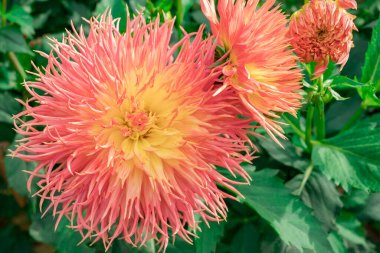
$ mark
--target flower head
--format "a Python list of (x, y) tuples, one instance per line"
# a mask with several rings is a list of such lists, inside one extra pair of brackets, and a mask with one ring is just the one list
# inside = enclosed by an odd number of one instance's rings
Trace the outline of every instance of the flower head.
[(291, 39), (291, 43), (296, 53), (304, 63), (313, 62), (317, 63), (314, 74), (315, 78), (319, 76), (326, 70), (329, 60), (331, 60), (338, 64), (343, 68), (348, 59), (350, 50), (353, 46), (353, 38), (352, 31), (357, 30), (353, 20), (355, 17), (346, 11), (345, 8), (356, 8), (356, 2), (353, 0), (340, 0), (336, 1), (330, 0), (313, 0), (303, 6), (302, 9), (292, 15), (289, 27), (289, 36)]
[[(219, 97), (213, 97), (212, 85), (220, 74), (221, 70), (209, 68), (213, 63), (215, 46), (211, 39), (202, 40), (202, 29), (194, 34), (185, 34), (185, 38), (173, 46), (169, 45), (173, 22), (167, 21), (160, 25), (159, 18), (153, 23), (147, 25), (141, 15), (127, 22), (126, 34), (119, 34), (118, 21), (105, 13), (99, 20), (91, 19), (89, 36), (82, 31), (70, 33), (60, 42), (52, 39), (53, 51), (50, 55), (42, 54), (49, 62), (43, 70), (37, 69), (37, 80), (25, 84), (33, 99), (25, 103), (26, 110), (16, 116), (17, 132), (25, 136), (14, 155), (28, 161), (33, 161), (38, 163), (29, 181), (29, 188), (33, 178), (39, 178), (41, 206), (45, 200), (51, 201), (49, 207), (58, 218), (57, 224), (64, 215), (70, 219), (73, 228), (80, 231), (85, 239), (102, 240), (107, 248), (115, 238), (121, 238), (137, 247), (153, 237), (163, 249), (167, 246), (170, 233), (191, 241), (190, 235), (199, 227), (193, 215), (198, 214), (203, 220), (218, 220), (226, 217), (226, 205), (223, 198), (233, 197), (217, 188), (218, 184), (233, 190), (233, 182), (216, 171), (218, 165), (249, 180), (247, 174), (239, 164), (252, 158), (246, 149), (248, 121), (236, 117), (242, 113), (233, 101), (231, 92)], [(174, 58), (176, 50), (180, 50), (178, 56)], [(31, 120), (24, 122), (25, 115)]]
[(256, 121), (269, 133), (272, 138), (276, 139), (275, 135), (283, 137), (283, 131), (278, 120), (279, 114), (286, 112), (295, 115), (300, 105), (301, 96), (299, 95), (301, 74), (297, 67), (296, 58), (289, 49), (289, 40), (287, 36), (287, 22), (286, 17), (277, 7), (273, 7), (275, 0), (268, 0), (258, 8), (259, 0), (218, 0), (218, 7), (219, 21), (217, 16), (213, 0), (201, 0), (202, 10), (210, 22), (213, 33), (217, 36), (221, 46), (228, 50), (229, 58), (228, 64), (223, 68), (224, 78), (224, 84), (220, 91), (226, 88), (234, 90), (237, 97), (245, 107), (246, 115)]

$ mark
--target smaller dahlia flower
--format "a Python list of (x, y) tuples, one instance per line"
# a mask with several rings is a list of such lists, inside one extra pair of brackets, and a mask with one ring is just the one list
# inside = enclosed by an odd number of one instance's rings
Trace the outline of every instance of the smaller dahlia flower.
[(244, 115), (259, 123), (275, 141), (277, 136), (284, 138), (282, 124), (276, 120), (285, 112), (295, 115), (301, 104), (300, 88), (301, 73), (297, 66), (297, 61), (295, 56), (289, 48), (290, 44), (287, 35), (287, 20), (285, 15), (280, 11), (278, 6), (274, 7), (275, 0), (267, 0), (259, 7), (259, 0), (218, 0), (218, 16), (215, 7), (214, 0), (201, 0), (201, 6), (205, 16), (209, 19), (213, 34), (218, 38), (219, 45), (225, 48), (228, 53), (228, 60), (223, 69), (224, 79), (224, 84), (218, 91), (233, 89), (245, 110)]
[(146, 24), (142, 15), (127, 21), (126, 34), (119, 33), (119, 23), (106, 13), (98, 19), (91, 19), (88, 37), (82, 29), (69, 34), (62, 41), (52, 40), (53, 51), (48, 55), (41, 53), (48, 61), (46, 68), (36, 70), (37, 80), (24, 84), (32, 97), (30, 101), (24, 102), (25, 111), (15, 116), (17, 132), (25, 137), (13, 155), (25, 160), (39, 163), (29, 179), (29, 189), (33, 178), (37, 178), (40, 189), (36, 194), (41, 198), (41, 209), (45, 200), (50, 202), (47, 210), (52, 209), (58, 224), (62, 217), (67, 217), (71, 222), (71, 227), (79, 231), (85, 239), (102, 240), (107, 249), (117, 237), (135, 246), (142, 246), (150, 239), (156, 240), (161, 250), (166, 248), (169, 238), (178, 235), (189, 243), (193, 234), (199, 227), (196, 215), (205, 221), (225, 219), (227, 210), (224, 198), (234, 198), (217, 186), (237, 192), (233, 186), (238, 183), (227, 178), (216, 170), (216, 166), (223, 167), (231, 173), (242, 176), (247, 182), (249, 177), (239, 163), (253, 159), (246, 146), (249, 121), (236, 117), (243, 113), (234, 101), (234, 94), (230, 91), (214, 98), (213, 85), (220, 76), (221, 69), (209, 67), (214, 63), (215, 44), (210, 38), (202, 40), (202, 28), (194, 34), (188, 34), (178, 43), (169, 45), (174, 21), (165, 21), (161, 26), (158, 17), (155, 23)]
[(357, 8), (355, 0), (340, 0), (336, 1), (330, 0), (313, 0), (306, 4), (298, 11), (292, 15), (289, 27), (289, 36), (295, 52), (299, 57), (301, 61), (306, 63), (313, 62), (317, 63), (314, 74), (315, 78), (319, 77), (327, 68), (329, 60), (341, 65), (342, 70), (348, 59), (350, 50), (353, 46), (353, 38), (352, 31), (357, 29), (353, 21), (355, 17), (346, 11), (346, 8)]

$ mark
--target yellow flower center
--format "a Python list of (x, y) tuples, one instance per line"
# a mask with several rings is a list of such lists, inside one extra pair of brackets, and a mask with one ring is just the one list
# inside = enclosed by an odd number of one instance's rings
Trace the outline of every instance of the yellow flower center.
[(187, 161), (183, 148), (186, 143), (186, 137), (198, 131), (203, 131), (198, 119), (195, 115), (197, 102), (184, 102), (186, 98), (178, 91), (165, 90), (174, 80), (160, 76), (156, 76), (154, 83), (140, 90), (133, 85), (122, 99), (115, 97), (115, 93), (103, 94), (97, 99), (99, 108), (105, 108), (104, 112), (99, 113), (95, 124), (91, 127), (90, 134), (94, 136), (97, 147), (103, 149), (108, 159), (108, 163), (112, 166), (114, 162), (118, 162), (117, 177), (122, 179), (127, 177), (132, 173), (143, 173), (156, 180), (165, 180), (165, 167), (175, 167), (181, 162)]
[(153, 114), (142, 111), (138, 111), (134, 112), (127, 112), (125, 115), (124, 119), (124, 123), (121, 128), (122, 135), (125, 137), (130, 138), (134, 140), (138, 140), (140, 137), (144, 137), (148, 134), (150, 129), (154, 126), (155, 120), (155, 118)]

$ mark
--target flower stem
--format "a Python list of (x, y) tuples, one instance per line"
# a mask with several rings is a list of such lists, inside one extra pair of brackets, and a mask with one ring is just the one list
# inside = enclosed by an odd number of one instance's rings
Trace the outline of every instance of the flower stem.
[(290, 125), (294, 132), (296, 134), (303, 140), (305, 141), (305, 135), (303, 131), (298, 127), (300, 126), (298, 126), (292, 122), (292, 121), (287, 115), (283, 114), (282, 116), (285, 121)]
[(301, 195), (302, 192), (312, 172), (314, 167), (311, 163), (307, 168), (304, 174), (304, 177), (303, 178), (300, 186), (295, 193), (297, 195)]
[(7, 0), (2, 0), (2, 26), (4, 27), (6, 24), (6, 14), (7, 4)]
[(307, 146), (310, 151), (311, 151), (312, 147), (311, 141), (312, 137), (312, 132), (314, 113), (314, 105), (313, 103), (309, 103), (308, 106), (306, 120), (305, 140)]
[(27, 77), (24, 69), (20, 63), (15, 53), (13, 52), (9, 52), (7, 55), (10, 61), (15, 69), (21, 77), (22, 77), (24, 81), (26, 78)]
[(177, 8), (176, 15), (178, 19), (178, 24), (181, 24), (183, 19), (184, 14), (184, 10), (182, 0), (176, 0), (176, 6)]
[(175, 1), (176, 5), (176, 26), (178, 34), (178, 39), (180, 39), (184, 37), (182, 29), (181, 31), (181, 26), (184, 16), (184, 7), (182, 1), (183, 0), (177, 0)]
[(366, 106), (362, 104), (361, 105), (352, 116), (347, 122), (341, 130), (341, 132), (343, 132), (347, 130), (352, 127), (361, 116), (364, 111), (366, 110)]
[(317, 139), (319, 140), (323, 140), (325, 137), (325, 117), (324, 104), (323, 100), (321, 96), (320, 95), (317, 99), (316, 103), (317, 107)]

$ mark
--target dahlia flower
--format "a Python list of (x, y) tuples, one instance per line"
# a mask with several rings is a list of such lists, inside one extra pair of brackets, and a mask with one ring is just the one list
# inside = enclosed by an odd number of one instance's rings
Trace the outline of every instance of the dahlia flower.
[(313, 0), (306, 4), (298, 11), (292, 15), (289, 27), (289, 36), (291, 39), (291, 43), (296, 53), (299, 57), (301, 61), (306, 63), (313, 62), (317, 63), (314, 74), (315, 78), (323, 74), (327, 67), (330, 59), (341, 66), (342, 70), (348, 59), (350, 50), (353, 46), (353, 38), (352, 31), (357, 29), (353, 21), (355, 17), (346, 11), (345, 8), (356, 8), (356, 2), (353, 0), (340, 0), (336, 1), (330, 0)]
[(215, 9), (214, 0), (201, 0), (201, 6), (205, 15), (209, 20), (213, 34), (218, 37), (219, 45), (225, 48), (228, 53), (228, 63), (223, 67), (224, 85), (220, 87), (219, 92), (229, 89), (233, 89), (238, 99), (245, 108), (245, 116), (249, 117), (260, 124), (275, 141), (276, 135), (284, 138), (281, 123), (277, 121), (281, 113), (287, 112), (294, 115), (299, 107), (301, 98), (299, 94), (301, 74), (297, 66), (296, 58), (289, 49), (289, 40), (287, 36), (287, 18), (277, 7), (273, 7), (275, 0), (268, 0), (258, 7), (259, 0), (218, 0), (218, 17)]
[[(46, 68), (36, 70), (37, 80), (24, 84), (33, 98), (23, 103), (26, 110), (15, 116), (17, 131), (24, 136), (14, 155), (25, 160), (38, 163), (29, 180), (28, 187), (37, 178), (40, 189), (36, 194), (41, 197), (41, 209), (45, 200), (49, 202), (48, 209), (58, 216), (57, 225), (62, 217), (67, 217), (71, 222), (71, 227), (81, 232), (83, 239), (102, 240), (107, 249), (115, 238), (121, 238), (135, 246), (141, 246), (151, 239), (155, 239), (161, 250), (166, 248), (169, 238), (178, 235), (188, 242), (192, 240), (191, 235), (199, 228), (196, 214), (206, 221), (225, 219), (227, 208), (223, 198), (234, 197), (219, 189), (219, 185), (234, 191), (233, 184), (240, 183), (228, 179), (216, 170), (216, 166), (224, 167), (232, 174), (241, 176), (248, 181), (249, 177), (239, 163), (253, 159), (246, 146), (249, 121), (236, 117), (243, 112), (234, 103), (232, 92), (214, 98), (213, 83), (218, 79), (221, 69), (212, 69), (215, 46), (211, 39), (202, 40), (202, 29), (194, 34), (185, 34), (185, 38), (171, 47), (169, 43), (174, 22), (167, 20), (161, 26), (158, 17), (155, 23), (146, 24), (142, 15), (127, 21), (126, 34), (119, 34), (119, 22), (106, 13), (98, 19), (89, 20), (90, 28), (88, 37), (81, 30), (67, 33), (62, 42), (52, 39), (53, 50), (49, 55), (41, 53), (48, 61)], [(178, 57), (173, 57), (178, 49)]]

